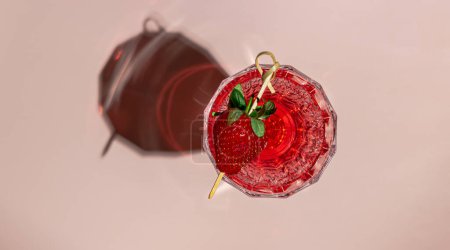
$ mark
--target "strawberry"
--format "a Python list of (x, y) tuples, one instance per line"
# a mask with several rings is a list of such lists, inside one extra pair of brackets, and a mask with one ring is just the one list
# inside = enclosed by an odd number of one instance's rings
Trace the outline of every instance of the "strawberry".
[(230, 175), (238, 173), (243, 166), (253, 160), (262, 150), (267, 144), (264, 138), (260, 138), (252, 131), (250, 118), (246, 116), (243, 116), (229, 126), (228, 123), (229, 110), (220, 115), (214, 125), (213, 129), (214, 143), (216, 155), (216, 161), (217, 167), (220, 171)]
[(242, 167), (254, 160), (267, 145), (267, 141), (264, 136), (265, 128), (263, 120), (275, 112), (276, 108), (273, 102), (267, 101), (263, 106), (259, 106), (250, 112), (253, 98), (250, 98), (247, 104), (244, 97), (241, 85), (239, 83), (233, 90), (230, 96), (229, 109), (221, 112), (212, 112), (212, 116), (218, 116), (213, 128), (213, 138), (216, 155), (215, 155), (216, 165), (220, 172), (230, 175), (238, 173)]

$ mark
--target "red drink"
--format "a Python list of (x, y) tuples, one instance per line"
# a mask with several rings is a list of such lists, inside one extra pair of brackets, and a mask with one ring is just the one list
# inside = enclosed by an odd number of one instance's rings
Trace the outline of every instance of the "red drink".
[[(300, 72), (289, 66), (282, 66), (276, 72), (275, 78), (271, 82), (276, 91), (273, 95), (268, 89), (264, 94), (262, 99), (274, 101), (277, 111), (264, 121), (266, 132), (263, 139), (268, 142), (266, 146), (256, 158), (241, 169), (239, 173), (227, 176), (225, 180), (245, 193), (252, 196), (286, 197), (317, 181), (325, 167), (335, 152), (336, 115), (320, 85)], [(254, 66), (253, 66), (235, 75), (224, 80), (205, 111), (205, 134), (204, 147), (213, 162), (215, 162), (215, 151), (212, 133), (217, 118), (211, 116), (212, 111), (222, 111), (227, 109), (228, 102), (231, 91), (237, 84), (241, 84), (246, 99), (256, 96), (262, 85), (261, 75)], [(263, 69), (267, 70), (269, 68), (263, 65)]]

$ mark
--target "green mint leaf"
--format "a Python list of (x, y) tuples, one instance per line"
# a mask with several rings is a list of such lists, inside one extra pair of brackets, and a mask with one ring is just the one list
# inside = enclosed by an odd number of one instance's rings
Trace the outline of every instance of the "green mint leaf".
[(251, 114), (249, 114), (250, 117), (257, 118), (258, 116), (258, 114), (256, 110), (253, 110)]
[(257, 136), (258, 137), (262, 137), (264, 136), (265, 130), (264, 122), (260, 120), (253, 118), (251, 118), (251, 126), (253, 131)]
[(259, 107), (261, 108), (257, 111), (258, 115), (256, 116), (260, 117), (264, 115), (265, 111), (265, 106), (264, 105)]
[(227, 121), (228, 125), (230, 125), (239, 119), (244, 112), (242, 110), (238, 109), (231, 109), (228, 115)]
[(243, 89), (241, 85), (242, 84), (238, 84), (233, 88), (236, 89), (238, 91), (244, 96)]
[(263, 107), (259, 112), (259, 119), (264, 119), (268, 117), (274, 113), (275, 113), (276, 109), (275, 104), (271, 101), (267, 101), (263, 106)]
[(215, 112), (213, 111), (211, 115), (212, 115), (212, 117), (218, 116), (222, 114), (224, 112)]
[(263, 114), (268, 115), (269, 115), (273, 114), (276, 110), (275, 105), (272, 101), (267, 101), (264, 105), (265, 113)]
[(242, 110), (244, 110), (246, 107), (245, 99), (241, 91), (236, 88), (234, 88), (232, 92), (231, 92), (229, 104), (231, 108), (238, 108)]
[(250, 97), (249, 102), (247, 104), (245, 111), (246, 115), (248, 113), (252, 105), (253, 97)]

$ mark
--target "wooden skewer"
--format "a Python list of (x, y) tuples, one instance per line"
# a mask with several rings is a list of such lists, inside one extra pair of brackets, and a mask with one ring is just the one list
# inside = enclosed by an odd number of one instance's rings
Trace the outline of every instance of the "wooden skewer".
[(208, 199), (212, 199), (212, 198), (214, 195), (223, 177), (225, 173), (224, 172), (220, 172), (211, 190), (209, 194)]
[[(262, 77), (263, 84), (258, 94), (256, 99), (253, 103), (250, 109), (249, 114), (251, 114), (253, 110), (257, 107), (258, 102), (262, 97), (266, 89), (268, 86), (271, 93), (275, 93), (275, 91), (270, 81), (272, 79), (275, 77), (275, 72), (280, 66), (279, 62), (275, 58), (274, 54), (268, 51), (264, 51), (260, 53), (256, 57), (255, 61), (255, 65)], [(272, 67), (266, 72), (263, 75), (263, 71), (259, 63), (259, 58), (264, 55), (269, 55), (272, 59), (274, 63)]]

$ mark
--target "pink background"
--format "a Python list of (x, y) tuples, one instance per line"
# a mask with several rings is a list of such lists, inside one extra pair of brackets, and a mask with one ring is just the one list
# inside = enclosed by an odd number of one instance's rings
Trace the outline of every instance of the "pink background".
[[(41, 249), (45, 250), (182, 249), (450, 249), (450, 129), (450, 1), (444, 1), (124, 1), (98, 0), (62, 1), (1, 0), (0, 5), (0, 250)], [(168, 30), (184, 32), (200, 43), (207, 45), (230, 74), (251, 64), (258, 51), (269, 49), (274, 52), (281, 63), (293, 65), (322, 84), (338, 114), (338, 151), (331, 164), (318, 183), (288, 199), (251, 199), (227, 185), (221, 185), (213, 201), (205, 199), (216, 175), (210, 164), (195, 164), (191, 157), (142, 156), (122, 143), (115, 142), (106, 158), (100, 159), (100, 152), (110, 132), (97, 111), (98, 73), (116, 44), (140, 32), (142, 20), (149, 15), (157, 15)], [(200, 159), (206, 156), (199, 154), (194, 157)]]

